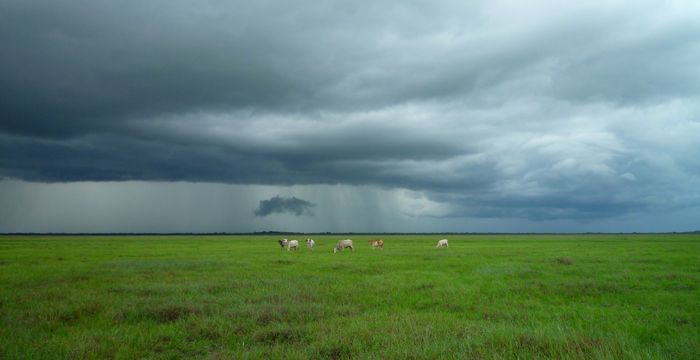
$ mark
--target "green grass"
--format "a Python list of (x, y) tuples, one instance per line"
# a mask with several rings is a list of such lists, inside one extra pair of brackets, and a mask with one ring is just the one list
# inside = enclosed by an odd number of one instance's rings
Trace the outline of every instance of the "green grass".
[(700, 235), (449, 236), (450, 248), (435, 249), (436, 236), (386, 236), (385, 250), (371, 250), (366, 237), (354, 236), (356, 251), (332, 254), (332, 246), (339, 237), (317, 236), (317, 250), (282, 251), (272, 237), (230, 236), (138, 236), (130, 237), (86, 236), (4, 236), (0, 238), (0, 359), (175, 358), (454, 359), (564, 358), (569, 359), (697, 359), (700, 355)]

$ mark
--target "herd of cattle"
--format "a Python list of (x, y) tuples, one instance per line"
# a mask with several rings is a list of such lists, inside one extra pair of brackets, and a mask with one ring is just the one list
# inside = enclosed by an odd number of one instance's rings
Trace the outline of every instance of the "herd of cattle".
[[(282, 249), (286, 249), (288, 251), (293, 250), (297, 250), (299, 247), (299, 241), (294, 239), (290, 240), (286, 239), (277, 240)], [(353, 245), (353, 241), (349, 239), (338, 240), (333, 250), (334, 253), (347, 249), (354, 250)], [(384, 239), (373, 239), (368, 241), (373, 249), (383, 249), (384, 245)], [(437, 241), (437, 248), (448, 247), (448, 239), (442, 239)], [(306, 243), (308, 249), (313, 250), (315, 245), (315, 241), (313, 239), (307, 238)]]

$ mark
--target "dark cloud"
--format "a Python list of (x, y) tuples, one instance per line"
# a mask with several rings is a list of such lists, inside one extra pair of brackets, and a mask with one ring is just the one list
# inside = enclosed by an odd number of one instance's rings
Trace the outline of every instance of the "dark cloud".
[(9, 0), (0, 3), (0, 159), (0, 178), (47, 182), (147, 180), (280, 185), (309, 184), (371, 185), (386, 189), (403, 188), (420, 192), (452, 209), (436, 216), (511, 217), (534, 219), (590, 219), (699, 204), (698, 128), (700, 85), (697, 69), (700, 7), (693, 2), (590, 2), (572, 5), (553, 1), (535, 1), (524, 5), (509, 1), (366, 3), (328, 2), (229, 2), (210, 0), (195, 7), (185, 1), (157, 1), (125, 5), (114, 2)]
[(253, 213), (257, 216), (263, 217), (277, 213), (289, 213), (298, 216), (306, 215), (313, 216), (314, 214), (312, 210), (316, 205), (305, 200), (294, 197), (287, 198), (287, 197), (275, 196), (267, 200), (260, 201), (259, 206)]

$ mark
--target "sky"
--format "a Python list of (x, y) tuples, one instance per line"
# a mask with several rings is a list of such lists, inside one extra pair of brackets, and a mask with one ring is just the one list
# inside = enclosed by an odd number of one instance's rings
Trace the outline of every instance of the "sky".
[(700, 25), (700, 1), (591, 1), (576, 3), (556, 1), (213, 1), (155, 0), (144, 2), (80, 0), (3, 0), (0, 9), (0, 232), (248, 232), (252, 231), (345, 232), (639, 232), (691, 231), (700, 229)]

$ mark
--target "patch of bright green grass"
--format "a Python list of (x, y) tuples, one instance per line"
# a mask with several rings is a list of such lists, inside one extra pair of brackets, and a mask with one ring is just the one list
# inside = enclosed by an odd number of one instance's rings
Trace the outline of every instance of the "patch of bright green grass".
[(62, 236), (0, 236), (0, 359), (55, 358), (239, 358), (498, 359), (526, 358), (607, 359), (694, 359), (700, 354), (700, 235), (531, 235), (450, 236), (450, 248), (435, 249), (437, 236), (405, 236), (385, 236), (385, 250), (373, 250), (366, 241), (377, 236), (355, 236), (355, 252), (331, 253), (337, 237), (316, 236), (316, 250), (282, 251), (272, 237), (230, 236)]

